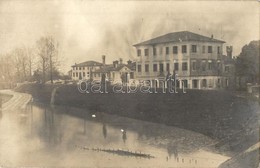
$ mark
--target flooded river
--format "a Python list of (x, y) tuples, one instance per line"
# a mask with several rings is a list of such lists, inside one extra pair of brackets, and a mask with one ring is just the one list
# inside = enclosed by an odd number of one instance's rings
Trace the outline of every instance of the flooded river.
[[(0, 166), (17, 167), (23, 166), (50, 167), (54, 166), (57, 167), (208, 167), (217, 167), (229, 157), (215, 153), (213, 147), (216, 142), (209, 138), (203, 135), (182, 129), (117, 116), (100, 113), (95, 113), (75, 108), (48, 106), (30, 103), (24, 109), (16, 110), (7, 110), (3, 111), (0, 121)], [(84, 113), (83, 117), (79, 115), (73, 115), (74, 113), (80, 114)]]

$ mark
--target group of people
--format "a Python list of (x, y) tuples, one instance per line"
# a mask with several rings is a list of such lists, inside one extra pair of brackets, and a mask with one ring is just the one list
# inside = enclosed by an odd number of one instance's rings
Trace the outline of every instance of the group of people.
[(171, 88), (170, 87), (175, 85), (176, 82), (175, 81), (176, 79), (177, 81), (176, 76), (175, 70), (173, 70), (173, 74), (171, 74), (168, 70), (167, 76), (166, 74), (166, 79), (165, 80), (167, 84), (167, 88)]

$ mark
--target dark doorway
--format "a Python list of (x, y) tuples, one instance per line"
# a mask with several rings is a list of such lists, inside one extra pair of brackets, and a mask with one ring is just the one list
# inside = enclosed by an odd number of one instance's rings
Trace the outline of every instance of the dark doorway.
[(192, 80), (192, 84), (193, 88), (196, 88), (194, 89), (198, 88), (198, 80)]

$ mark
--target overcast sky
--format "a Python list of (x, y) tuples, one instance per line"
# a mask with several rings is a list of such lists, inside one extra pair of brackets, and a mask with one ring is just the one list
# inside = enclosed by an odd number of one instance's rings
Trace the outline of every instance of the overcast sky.
[(52, 35), (60, 42), (61, 54), (63, 63), (62, 68), (65, 71), (69, 70), (70, 65), (88, 60), (92, 60), (101, 61), (101, 55), (106, 55), (108, 63), (115, 59), (122, 58), (125, 62), (129, 59), (133, 59), (135, 55), (133, 44), (161, 35), (172, 32), (185, 30), (208, 36), (214, 33), (214, 38), (220, 39), (226, 41), (226, 45), (232, 45), (234, 49), (233, 55), (239, 55), (242, 46), (253, 40), (259, 39), (259, 3), (256, 1), (194, 1), (122, 1), (73, 1), (23, 0), (1, 0), (0, 5), (0, 54), (4, 54), (17, 47), (24, 46), (33, 46), (36, 40), (45, 35)]

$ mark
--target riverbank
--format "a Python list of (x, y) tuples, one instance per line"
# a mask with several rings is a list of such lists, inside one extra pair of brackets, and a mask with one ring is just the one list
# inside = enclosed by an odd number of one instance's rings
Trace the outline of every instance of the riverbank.
[[(58, 87), (55, 97), (55, 104), (59, 105), (82, 108), (95, 112), (102, 112), (110, 114), (114, 114), (131, 118), (173, 126), (190, 130), (201, 133), (219, 141), (219, 143), (215, 145), (220, 151), (227, 152), (231, 151), (231, 154), (238, 153), (246, 149), (250, 146), (256, 143), (259, 139), (259, 131), (257, 123), (258, 118), (257, 113), (259, 106), (256, 102), (248, 100), (244, 98), (238, 97), (231, 92), (226, 91), (204, 90), (187, 90), (187, 94), (182, 92), (171, 94), (157, 93), (159, 94), (144, 94), (139, 92), (132, 94), (116, 94), (110, 92), (106, 94), (93, 94), (95, 93), (84, 94), (80, 93), (75, 85), (49, 85), (27, 84), (19, 87), (16, 91), (29, 93), (33, 96), (35, 101), (37, 101), (48, 104), (50, 103), (52, 90), (56, 87)], [(84, 117), (84, 113), (79, 114), (70, 114)]]
[(2, 100), (2, 104), (6, 102), (12, 98), (13, 96), (12, 95), (2, 94), (0, 91), (0, 97)]
[(31, 101), (32, 97), (30, 94), (22, 93), (18, 93), (11, 90), (0, 90), (0, 94), (4, 101), (2, 105), (2, 111), (7, 111), (5, 110), (12, 111), (19, 109), (20, 110), (24, 110), (29, 102)]

